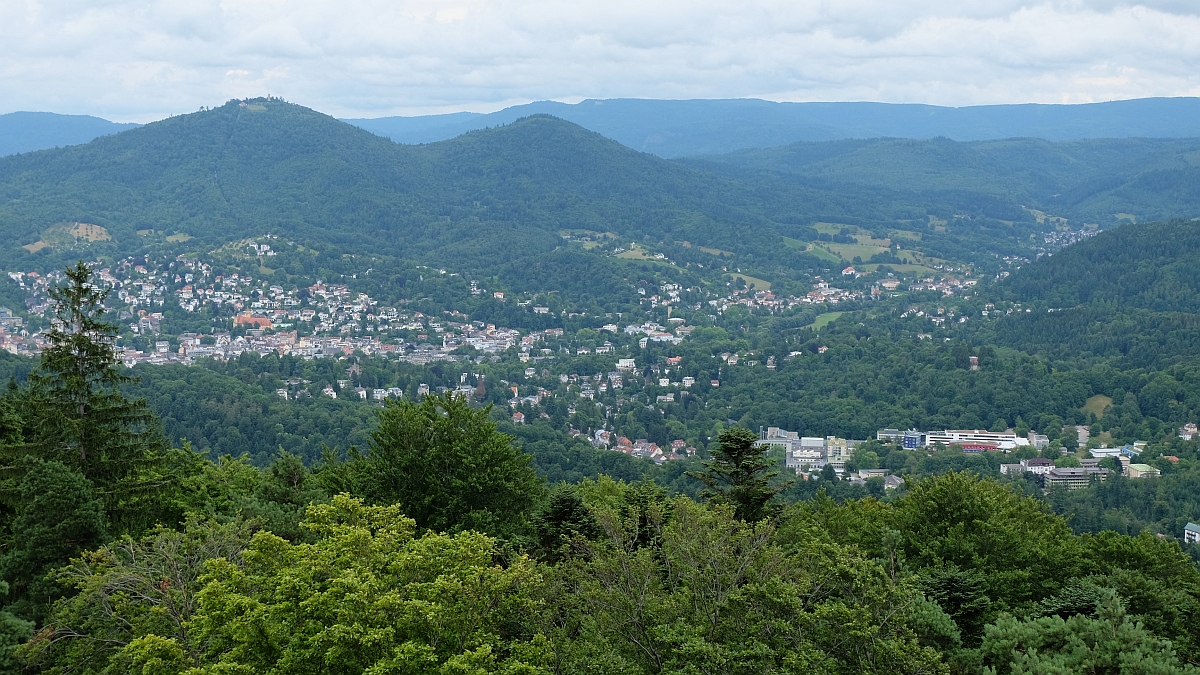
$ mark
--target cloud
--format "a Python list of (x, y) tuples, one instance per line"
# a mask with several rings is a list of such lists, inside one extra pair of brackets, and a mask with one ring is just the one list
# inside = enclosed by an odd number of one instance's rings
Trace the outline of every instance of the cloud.
[(0, 110), (33, 109), (92, 114), (142, 121), (246, 96), (271, 93), (342, 117), (492, 109), (527, 100), (627, 97), (667, 98), (758, 97), (780, 100), (870, 100), (961, 105), (1016, 102), (1079, 102), (1150, 96), (1200, 95), (1200, 8), (1191, 0), (915, 0), (686, 0), (578, 2), (551, 0), (92, 0), (17, 0), (0, 4)]

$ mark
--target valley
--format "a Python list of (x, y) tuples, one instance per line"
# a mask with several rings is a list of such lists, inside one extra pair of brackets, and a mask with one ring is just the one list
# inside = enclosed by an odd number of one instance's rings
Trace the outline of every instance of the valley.
[[(0, 514), (14, 533), (59, 527), (51, 499), (73, 500), (61, 521), (83, 533), (28, 569), (72, 565), (81, 592), (42, 603), (43, 580), (13, 563), (31, 537), (11, 535), (0, 559), (22, 621), (80, 621), (93, 598), (111, 598), (108, 578), (150, 549), (169, 567), (197, 546), (188, 589), (206, 588), (200, 617), (224, 611), (223, 582), (259, 574), (247, 593), (308, 574), (312, 566), (268, 567), (342, 546), (335, 574), (371, 565), (364, 541), (386, 561), (449, 552), (473, 574), (542, 574), (502, 587), (534, 609), (505, 620), (507, 659), (551, 662), (529, 645), (555, 642), (570, 673), (603, 646), (630, 672), (653, 672), (599, 608), (614, 570), (641, 570), (661, 607), (688, 607), (661, 578), (661, 559), (688, 571), (696, 550), (737, 557), (744, 545), (762, 565), (764, 599), (794, 576), (831, 571), (870, 586), (900, 627), (887, 643), (904, 652), (881, 669), (814, 637), (853, 672), (975, 672), (1006, 622), (1036, 622), (1074, 602), (1123, 602), (1187, 663), (1200, 660), (1200, 634), (1170, 608), (1198, 603), (1200, 546), (1185, 539), (1200, 518), (1200, 272), (1200, 198), (1190, 189), (1192, 139), (1042, 140), (850, 139), (664, 160), (544, 114), (422, 146), (402, 146), (308, 109), (270, 98), (239, 101), (64, 148), (0, 159), (0, 373), (13, 383), (0, 401), (0, 460), (22, 483), (0, 483)], [(719, 471), (736, 458), (758, 497), (728, 501)], [(34, 639), (18, 649), (33, 663), (74, 663), (78, 656)], [(91, 630), (140, 649), (139, 630), (109, 617)], [(875, 599), (820, 599), (794, 589), (797, 605), (863, 609)], [(95, 570), (69, 558), (94, 545), (115, 553)], [(138, 599), (113, 612), (146, 614), (162, 633), (161, 615)], [(153, 655), (96, 647), (111, 665)], [(889, 621), (862, 615), (877, 637)], [(153, 593), (172, 592), (154, 570)], [(367, 576), (398, 574), (387, 562)], [(763, 617), (787, 613), (762, 603)]]

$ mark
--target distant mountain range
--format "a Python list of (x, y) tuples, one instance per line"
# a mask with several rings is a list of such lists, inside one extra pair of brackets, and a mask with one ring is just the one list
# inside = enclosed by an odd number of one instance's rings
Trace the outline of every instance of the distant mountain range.
[(50, 148), (82, 144), (101, 136), (118, 133), (139, 126), (135, 124), (116, 123), (96, 117), (81, 115), (65, 115), (43, 112), (16, 112), (0, 115), (0, 156), (4, 156)]
[(548, 114), (570, 121), (638, 150), (668, 157), (719, 154), (742, 149), (774, 147), (798, 142), (890, 137), (920, 139), (940, 137), (963, 141), (1026, 137), (1056, 141), (1102, 138), (1165, 138), (1200, 137), (1200, 98), (1152, 98), (1077, 105), (998, 105), (955, 108), (913, 104), (859, 103), (781, 103), (752, 99), (710, 100), (663, 100), (629, 99), (589, 100), (574, 104), (541, 101), (512, 107), (490, 114), (457, 113), (442, 115), (344, 120), (401, 143), (427, 143), (448, 139), (471, 130), (503, 125), (532, 114)]
[(1151, 220), (1200, 216), (1200, 138), (1150, 138), (1094, 139), (1053, 142), (1032, 138), (958, 142), (943, 138), (921, 140), (886, 138), (880, 139), (803, 142), (775, 148), (751, 149), (707, 157), (681, 159), (690, 166), (719, 171), (747, 182), (774, 181), (860, 198), (870, 194), (869, 201), (910, 205), (947, 216), (941, 209), (1007, 220), (1020, 219), (1026, 207), (1077, 220), (1111, 226), (1122, 220)]
[[(489, 114), (463, 112), (439, 115), (343, 120), (404, 145), (444, 141), (470, 131), (505, 125), (534, 114), (549, 114), (575, 123), (637, 150), (668, 158), (725, 153), (743, 149), (776, 147), (798, 142), (877, 138), (946, 139), (969, 141), (1009, 138), (1037, 138), (1053, 141), (1107, 138), (1200, 138), (1200, 98), (1154, 98), (1075, 105), (998, 105), (954, 108), (913, 104), (858, 103), (779, 103), (753, 99), (695, 100), (608, 99), (569, 104), (547, 101), (514, 106)], [(0, 156), (87, 142), (99, 136), (123, 131), (137, 125), (113, 123), (94, 117), (21, 112), (0, 116)]]
[(1122, 220), (1200, 216), (1200, 139), (1139, 139), (1050, 142), (1035, 139), (971, 142), (883, 139), (810, 143), (683, 160), (669, 160), (636, 151), (568, 121), (543, 115), (425, 145), (401, 145), (307, 108), (270, 99), (256, 99), (171, 118), (79, 145), (0, 159), (0, 265), (35, 257), (68, 262), (81, 247), (126, 255), (149, 244), (148, 235), (185, 235), (212, 244), (269, 233), (335, 246), (349, 253), (376, 252), (477, 270), (542, 256), (562, 245), (561, 230), (590, 230), (650, 244), (675, 241), (750, 255), (784, 269), (810, 267), (819, 222), (861, 228), (885, 238), (896, 228), (908, 230), (924, 254), (941, 259), (968, 261), (1026, 254), (1055, 223), (1038, 212), (1111, 227)]

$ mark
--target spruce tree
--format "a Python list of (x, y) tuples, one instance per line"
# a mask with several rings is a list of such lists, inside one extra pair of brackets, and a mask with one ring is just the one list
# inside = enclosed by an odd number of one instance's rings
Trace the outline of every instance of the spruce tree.
[(771, 470), (771, 463), (757, 445), (758, 437), (751, 431), (740, 426), (722, 431), (718, 439), (720, 444), (712, 453), (712, 459), (705, 462), (705, 471), (687, 473), (706, 485), (700, 496), (711, 501), (732, 504), (737, 518), (753, 524), (774, 514), (771, 503), (776, 494), (785, 489), (789, 483), (772, 485), (770, 481), (778, 475), (778, 471)]
[(28, 389), (17, 393), (14, 404), (24, 422), (23, 453), (48, 461), (57, 461), (77, 471), (94, 485), (117, 532), (149, 525), (146, 501), (169, 480), (161, 465), (167, 445), (154, 416), (144, 400), (132, 400), (121, 394), (120, 387), (135, 380), (124, 372), (115, 350), (116, 325), (106, 322), (104, 302), (110, 290), (98, 287), (93, 281), (91, 268), (82, 261), (66, 270), (66, 283), (51, 290), (55, 314), (38, 367), (30, 376)]

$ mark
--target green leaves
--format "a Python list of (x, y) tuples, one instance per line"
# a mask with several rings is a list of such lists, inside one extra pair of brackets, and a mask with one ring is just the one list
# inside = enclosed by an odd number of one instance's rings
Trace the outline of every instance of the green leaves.
[[(903, 534), (906, 557), (911, 566), (940, 570), (947, 579), (966, 574), (972, 578), (963, 580), (963, 588), (980, 587), (992, 602), (1000, 603), (996, 610), (1018, 607), (1046, 596), (1058, 585), (1055, 580), (1071, 575), (1077, 564), (1078, 546), (1064, 520), (1048, 512), (1042, 502), (1019, 495), (993, 480), (981, 480), (972, 474), (951, 472), (916, 484), (898, 503), (896, 512), (898, 528)], [(973, 619), (971, 629), (976, 631), (983, 623)], [(974, 608), (976, 601), (963, 599)]]
[(1058, 615), (1021, 621), (1006, 615), (987, 629), (981, 650), (988, 667), (984, 672), (994, 675), (1006, 673), (1035, 675), (1065, 673), (1111, 673), (1115, 675), (1168, 675), (1197, 672), (1196, 667), (1180, 664), (1169, 642), (1158, 639), (1127, 615), (1124, 606), (1115, 594), (1109, 594), (1097, 608), (1097, 617), (1075, 615), (1065, 619)]
[(580, 672), (601, 661), (605, 672), (718, 673), (882, 673), (939, 672), (942, 667), (934, 649), (922, 647), (906, 624), (905, 606), (914, 599), (911, 589), (893, 584), (880, 566), (840, 546), (808, 540), (787, 554), (776, 542), (774, 526), (766, 520), (750, 525), (735, 516), (732, 504), (705, 506), (679, 497), (666, 508), (652, 504), (645, 510), (609, 504), (594, 506), (605, 536), (581, 547), (579, 556), (556, 567), (547, 604), (554, 608), (552, 628), (547, 631), (564, 660), (562, 672)]
[(507, 628), (538, 609), (528, 593), (539, 577), (531, 560), (519, 557), (503, 568), (494, 565), (495, 541), (471, 531), (452, 536), (429, 533), (414, 539), (415, 523), (394, 506), (365, 506), (361, 501), (342, 494), (329, 504), (311, 507), (304, 526), (318, 538), (315, 543), (292, 545), (266, 532), (256, 535), (245, 555), (245, 566), (219, 560), (211, 565), (193, 625), (198, 637), (209, 645), (204, 657), (210, 664), (197, 672), (308, 673), (493, 672), (525, 665), (534, 673), (543, 652), (509, 633)]
[(541, 496), (543, 487), (527, 456), (513, 446), (512, 438), (498, 432), (487, 416), (491, 408), (473, 409), (463, 400), (448, 394), (441, 396), (427, 396), (419, 403), (407, 402), (391, 403), (381, 411), (378, 428), (373, 435), (369, 455), (324, 467), (319, 478), (328, 485), (344, 485), (376, 504), (399, 504), (420, 529), (441, 532), (479, 531), (506, 538), (526, 529), (528, 515)]

